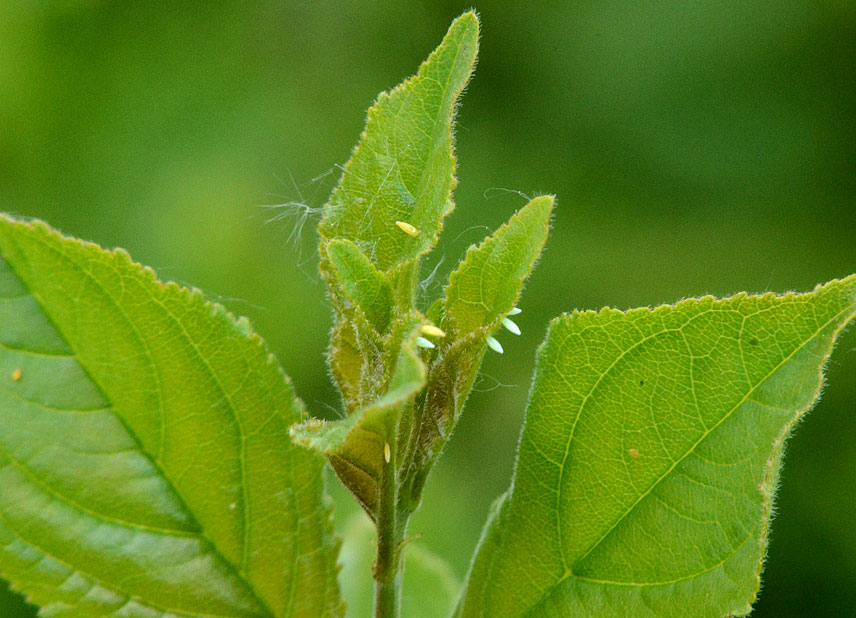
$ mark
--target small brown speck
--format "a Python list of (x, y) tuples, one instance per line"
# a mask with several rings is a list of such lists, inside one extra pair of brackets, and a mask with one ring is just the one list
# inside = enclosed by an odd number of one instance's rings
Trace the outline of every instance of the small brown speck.
[(640, 453), (636, 448), (632, 448), (628, 450), (628, 452), (629, 456), (633, 459), (637, 459), (640, 457)]
[(644, 386), (645, 385), (645, 381), (644, 379), (639, 381), (641, 382), (639, 383), (640, 387)]
[(22, 375), (22, 371), (20, 368), (16, 368), (12, 373), (11, 377), (12, 377), (13, 382), (17, 382), (21, 379)]

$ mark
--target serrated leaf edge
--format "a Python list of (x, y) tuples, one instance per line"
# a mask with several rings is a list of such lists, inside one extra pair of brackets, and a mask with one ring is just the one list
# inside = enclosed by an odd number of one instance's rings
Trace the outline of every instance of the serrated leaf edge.
[[(297, 395), (293, 383), (263, 339), (254, 329), (246, 317), (237, 317), (221, 304), (207, 299), (201, 290), (182, 286), (173, 281), (160, 282), (154, 269), (135, 261), (126, 250), (119, 248), (106, 249), (95, 243), (62, 233), (40, 219), (23, 221), (0, 212), (0, 218), (13, 226), (29, 227), (42, 233), (61, 244), (77, 244), (87, 251), (108, 254), (115, 260), (138, 271), (149, 284), (153, 283), (163, 288), (166, 293), (176, 294), (178, 298), (201, 307), (209, 316), (220, 321), (231, 329), (234, 334), (245, 339), (264, 355), (266, 368), (275, 370), (283, 381), (302, 419), (308, 417), (305, 405)], [(272, 616), (276, 614), (256, 591), (253, 585), (232, 562), (221, 555), (201, 524), (193, 517), (201, 537), (223, 560), (241, 581), (252, 591), (257, 602)], [(341, 539), (333, 532), (332, 505), (321, 519), (324, 528), (323, 533), (328, 552), (328, 563), (335, 565)], [(335, 567), (332, 578), (333, 586), (325, 586), (325, 596), (338, 588), (335, 577), (339, 567)], [(173, 613), (177, 610), (160, 607), (151, 601), (140, 599), (145, 604), (165, 612)], [(148, 457), (153, 466), (164, 478), (168, 478), (155, 458)], [(106, 584), (90, 574), (85, 574), (88, 578), (105, 585), (108, 589), (116, 590), (115, 586)], [(1, 571), (0, 576), (9, 581), (12, 588), (19, 592), (24, 592)], [(128, 428), (129, 435), (136, 441), (136, 435)], [(322, 501), (327, 496), (325, 487), (322, 493)], [(339, 601), (340, 610), (344, 612), (344, 603)], [(31, 595), (24, 594), (29, 603)], [(55, 560), (62, 562), (58, 557), (50, 556)], [(128, 599), (133, 598), (122, 592)], [(66, 565), (76, 571), (72, 565)]]

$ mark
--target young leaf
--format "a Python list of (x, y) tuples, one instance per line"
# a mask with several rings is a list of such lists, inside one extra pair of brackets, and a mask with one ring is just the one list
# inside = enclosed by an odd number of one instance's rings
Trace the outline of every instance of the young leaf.
[(276, 362), (245, 320), (236, 320), (221, 307), (207, 303), (199, 293), (157, 281), (153, 272), (132, 262), (127, 254), (64, 238), (41, 223), (27, 224), (0, 218), (0, 573), (42, 607), (45, 616), (67, 617), (126, 616), (168, 618), (340, 616), (343, 610), (335, 582), (337, 545), (332, 536), (328, 510), (322, 506), (322, 460), (291, 444), (287, 427), (304, 416), (302, 405)]
[(547, 240), (550, 216), (554, 203), (554, 196), (541, 196), (532, 200), (489, 238), (479, 245), (470, 248), (464, 260), (450, 277), (450, 282), (446, 289), (445, 317), (443, 323), (444, 330), (452, 335), (450, 341), (481, 329), (488, 331), (496, 328), (503, 316), (515, 306), (525, 280), (529, 275)]
[(377, 270), (365, 254), (352, 242), (345, 240), (333, 240), (327, 243), (326, 252), (337, 281), (341, 286), (344, 293), (353, 304), (361, 310), (377, 332), (384, 333), (389, 323), (392, 302), (390, 287), (383, 274)]
[(430, 367), (425, 398), (417, 412), (419, 421), (412, 426), (411, 447), (416, 465), (407, 471), (406, 485), (410, 486), (411, 502), (417, 504), (428, 475), (459, 417), (484, 355), (486, 336), (498, 327), (502, 319), (514, 306), (518, 299), (525, 280), (531, 272), (546, 242), (554, 200), (553, 196), (541, 196), (532, 200), (491, 236), (477, 246), (471, 247), (455, 272), (451, 274), (444, 305), (435, 302), (429, 309), (429, 318), (440, 321), (446, 334), (441, 343), (439, 353)]
[(452, 209), (451, 194), (455, 184), (451, 126), (456, 101), (472, 71), (478, 47), (478, 20), (474, 12), (467, 12), (455, 21), (441, 44), (420, 67), (418, 74), (388, 93), (383, 93), (369, 110), (366, 127), (338, 185), (325, 208), (319, 228), (322, 239), (342, 238), (355, 242), (380, 270), (387, 271), (426, 252), (436, 243), (444, 218)]
[(468, 588), (455, 615), (466, 617), (581, 616), (717, 617), (748, 614), (756, 596), (784, 440), (795, 422), (816, 402), (822, 385), (822, 371), (838, 334), (856, 313), (856, 275), (821, 286), (809, 294), (749, 296), (742, 294), (723, 301), (707, 297), (651, 310), (584, 312), (555, 319), (540, 351), (510, 496), (489, 523), (471, 569)]
[(384, 360), (390, 355), (384, 344), (384, 340), (371, 325), (360, 309), (354, 309), (340, 312), (332, 331), (328, 358), (331, 370), (342, 395), (347, 413), (351, 414), (374, 401), (378, 395), (378, 389), (384, 385), (384, 376), (387, 369)]
[(406, 337), (401, 344), (398, 359), (386, 393), (371, 404), (339, 421), (325, 422), (313, 418), (291, 429), (292, 437), (296, 443), (314, 450), (328, 457), (333, 468), (343, 483), (354, 495), (373, 520), (377, 515), (380, 482), (387, 453), (384, 451), (396, 443), (395, 434), (400, 415), (412, 403), (413, 397), (425, 386), (425, 367), (415, 343), (422, 321), (414, 316)]

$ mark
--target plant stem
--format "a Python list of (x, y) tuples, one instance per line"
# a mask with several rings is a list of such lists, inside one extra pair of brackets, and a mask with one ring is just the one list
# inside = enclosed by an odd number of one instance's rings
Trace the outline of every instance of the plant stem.
[(387, 452), (390, 456), (384, 466), (379, 498), (377, 524), (378, 541), (377, 546), (377, 556), (373, 571), (375, 582), (375, 618), (400, 618), (400, 599), (401, 577), (400, 559), (402, 540), (407, 527), (409, 516), (399, 512), (398, 503), (396, 469), (396, 447), (393, 443)]

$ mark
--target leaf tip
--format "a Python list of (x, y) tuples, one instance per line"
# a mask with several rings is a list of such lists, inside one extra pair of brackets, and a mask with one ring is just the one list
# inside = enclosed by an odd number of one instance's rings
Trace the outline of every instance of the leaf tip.
[(451, 28), (458, 26), (466, 31), (467, 33), (472, 32), (478, 35), (480, 27), (480, 19), (477, 11), (473, 8), (471, 8), (455, 19)]
[(478, 52), (478, 45), (480, 30), (480, 21), (477, 13), (474, 9), (470, 9), (454, 20), (442, 42), (440, 48), (444, 48), (448, 45), (458, 46), (457, 61), (458, 66), (470, 67), (466, 77), (458, 87), (462, 87), (473, 70)]
[(531, 200), (528, 205), (529, 209), (538, 211), (548, 218), (552, 215), (552, 212), (556, 202), (556, 196), (551, 194), (545, 194), (537, 196)]

